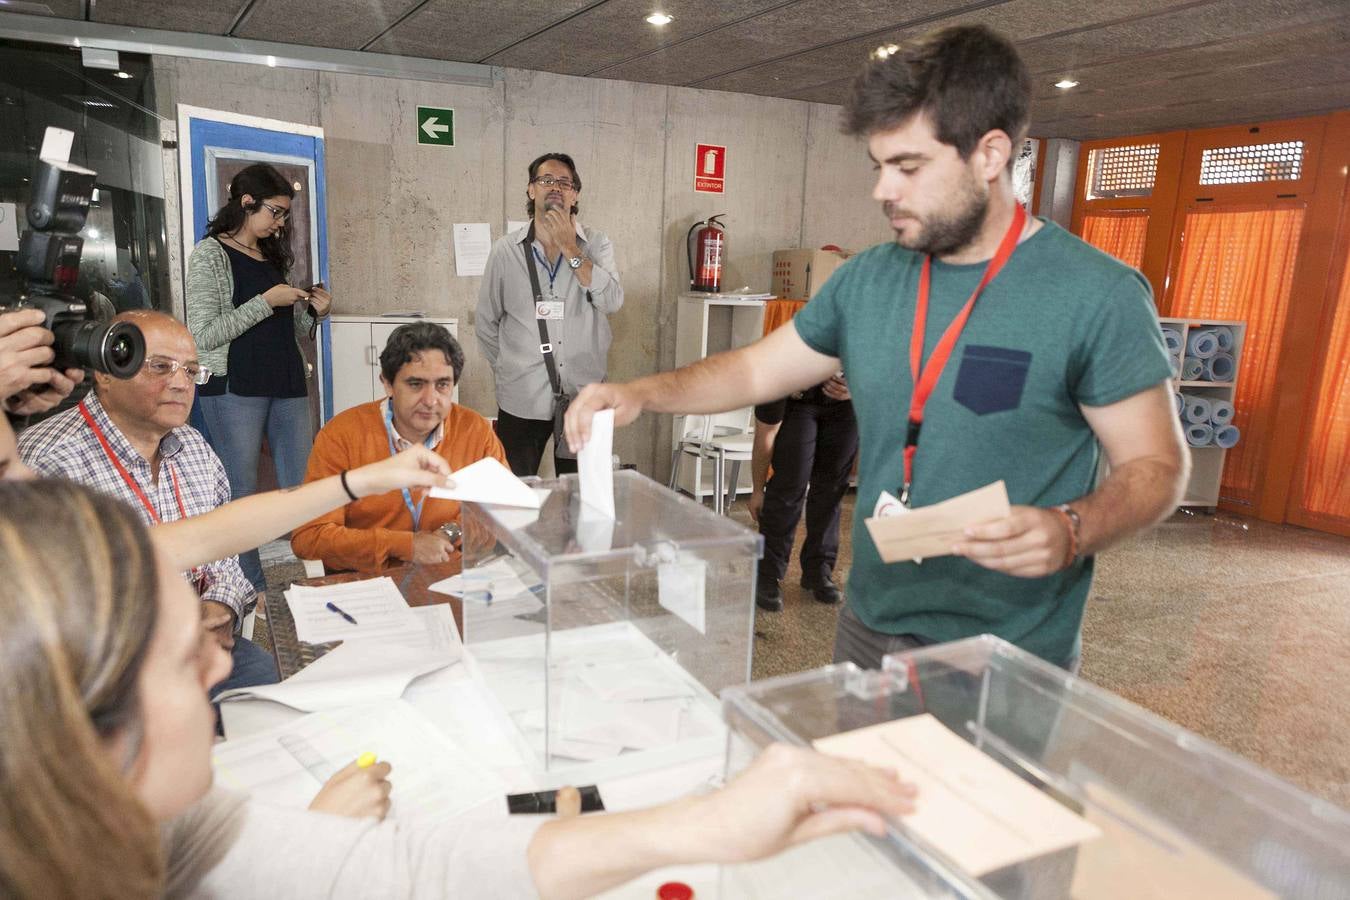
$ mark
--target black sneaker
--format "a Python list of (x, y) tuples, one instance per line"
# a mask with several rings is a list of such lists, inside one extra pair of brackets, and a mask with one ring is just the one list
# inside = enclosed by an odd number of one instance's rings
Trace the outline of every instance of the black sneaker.
[(828, 577), (819, 582), (810, 582), (803, 580), (802, 585), (803, 589), (810, 591), (816, 601), (825, 604), (836, 604), (841, 601), (842, 595), (838, 587)]
[(780, 612), (783, 608), (783, 599), (778, 579), (760, 577), (757, 583), (755, 595), (755, 602), (759, 608), (769, 612)]

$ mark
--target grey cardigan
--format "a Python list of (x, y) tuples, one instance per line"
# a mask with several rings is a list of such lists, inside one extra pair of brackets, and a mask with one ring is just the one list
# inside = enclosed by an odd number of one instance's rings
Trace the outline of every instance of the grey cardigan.
[[(187, 325), (197, 345), (199, 362), (215, 375), (227, 375), (229, 343), (250, 328), (272, 316), (273, 309), (260, 294), (236, 308), (233, 304), (234, 284), (230, 262), (224, 247), (213, 237), (207, 237), (195, 246), (188, 260), (186, 287), (186, 309)], [(293, 308), (297, 348), (308, 333), (310, 320), (303, 304), (296, 303)]]

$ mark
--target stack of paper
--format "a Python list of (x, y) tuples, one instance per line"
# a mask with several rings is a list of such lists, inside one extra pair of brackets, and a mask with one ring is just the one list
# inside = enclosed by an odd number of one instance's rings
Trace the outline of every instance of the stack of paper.
[(390, 818), (396, 821), (429, 823), (446, 820), (505, 792), (501, 781), (444, 737), (426, 717), (404, 701), (396, 700), (375, 705), (311, 714), (266, 733), (215, 745), (212, 761), (218, 781), (227, 788), (249, 793), (276, 805), (306, 808), (327, 778), (369, 751), (393, 766)]
[[(299, 640), (306, 643), (324, 643), (332, 641), (362, 639), (414, 639), (423, 632), (423, 625), (414, 616), (392, 579), (381, 577), (328, 586), (314, 587), (294, 585), (285, 592)], [(330, 603), (342, 612), (329, 608)], [(340, 614), (345, 612), (354, 622)]]
[(305, 711), (317, 711), (400, 697), (412, 679), (445, 667), (461, 658), (462, 647), (449, 605), (438, 604), (409, 611), (421, 630), (415, 634), (387, 639), (349, 639), (294, 675), (280, 683), (239, 688), (221, 693), (216, 699), (220, 702), (243, 699), (265, 699)]

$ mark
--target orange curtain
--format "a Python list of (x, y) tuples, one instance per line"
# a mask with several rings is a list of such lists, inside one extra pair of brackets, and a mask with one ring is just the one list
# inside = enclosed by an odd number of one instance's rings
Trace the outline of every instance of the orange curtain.
[(767, 335), (792, 318), (799, 310), (805, 306), (807, 301), (793, 300), (771, 300), (766, 302), (763, 333)]
[(1306, 424), (1308, 438), (1305, 445), (1301, 489), (1294, 497), (1306, 515), (1339, 519), (1345, 526), (1350, 526), (1350, 265), (1346, 265), (1337, 297), (1330, 333), (1322, 355), (1323, 367), (1310, 418)]
[(1136, 269), (1141, 268), (1149, 218), (1148, 212), (1143, 210), (1133, 210), (1115, 214), (1091, 214), (1083, 216), (1082, 239)]
[(1242, 433), (1240, 443), (1227, 454), (1221, 488), (1224, 499), (1254, 507), (1268, 450), (1279, 356), (1304, 210), (1300, 208), (1264, 209), (1190, 211), (1186, 217), (1170, 315), (1186, 318), (1245, 321), (1247, 327), (1240, 355), (1235, 396), (1235, 423)]

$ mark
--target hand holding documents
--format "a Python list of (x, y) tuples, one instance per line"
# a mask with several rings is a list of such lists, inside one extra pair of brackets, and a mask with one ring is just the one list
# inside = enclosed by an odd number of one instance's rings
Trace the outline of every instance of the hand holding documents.
[(429, 495), (436, 498), (537, 509), (541, 503), (538, 493), (528, 486), (497, 460), (491, 457), (486, 457), (452, 473), (456, 485), (452, 488), (432, 488)]
[(951, 555), (953, 545), (962, 540), (967, 527), (1007, 517), (1011, 510), (1004, 481), (997, 482), (930, 506), (911, 509), (902, 516), (876, 516), (866, 519), (865, 523), (883, 562), (890, 563), (913, 559)]
[(1101, 830), (1018, 777), (946, 727), (931, 714), (920, 714), (813, 741), (815, 748), (825, 753), (859, 760), (878, 767), (899, 770), (903, 778), (917, 786), (916, 812), (902, 820), (905, 828), (975, 876), (1100, 837)]

